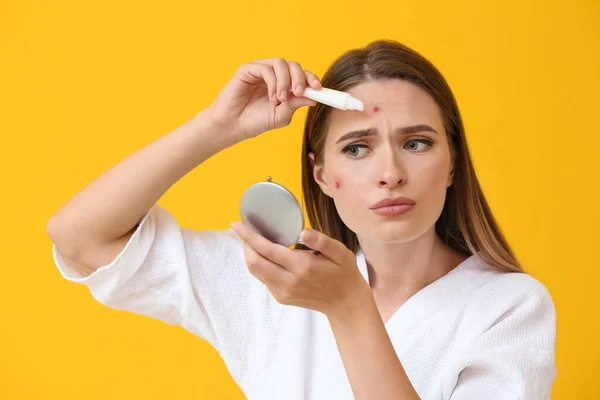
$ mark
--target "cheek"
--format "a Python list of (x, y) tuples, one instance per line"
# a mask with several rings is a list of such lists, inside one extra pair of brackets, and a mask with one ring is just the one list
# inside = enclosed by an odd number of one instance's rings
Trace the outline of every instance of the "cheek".
[(434, 187), (440, 184), (444, 184), (447, 180), (449, 172), (449, 161), (448, 157), (442, 154), (437, 154), (430, 157), (425, 156), (421, 159), (417, 158), (412, 166), (410, 177), (411, 177), (421, 184), (427, 187)]
[[(445, 163), (436, 160), (436, 161), (419, 170), (417, 174), (411, 175), (416, 178), (412, 182), (418, 198), (417, 203), (422, 203), (421, 212), (424, 212), (423, 216), (427, 221), (438, 218), (441, 212), (446, 199), (448, 172)], [(409, 186), (411, 186), (409, 181)]]
[(341, 187), (341, 179), (339, 178), (335, 178), (334, 180), (334, 184), (336, 189), (340, 189)]

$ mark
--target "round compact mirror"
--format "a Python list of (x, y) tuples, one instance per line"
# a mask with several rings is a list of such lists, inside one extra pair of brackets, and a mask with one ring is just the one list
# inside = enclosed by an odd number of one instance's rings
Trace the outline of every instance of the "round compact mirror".
[(242, 196), (240, 207), (240, 213), (243, 224), (252, 228), (264, 237), (273, 242), (288, 247), (295, 244), (297, 249), (309, 249), (299, 239), (301, 233), (304, 228), (304, 215), (300, 204), (292, 193), (281, 185), (271, 181), (271, 177), (267, 177), (266, 181), (256, 183), (249, 187)]

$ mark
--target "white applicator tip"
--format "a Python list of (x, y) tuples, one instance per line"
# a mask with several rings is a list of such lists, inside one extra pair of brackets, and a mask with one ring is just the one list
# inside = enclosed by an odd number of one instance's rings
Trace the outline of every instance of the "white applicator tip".
[(303, 96), (310, 99), (329, 106), (343, 110), (356, 110), (363, 111), (364, 107), (363, 102), (353, 97), (349, 93), (326, 88), (318, 90), (309, 87), (305, 89)]
[(363, 102), (353, 97), (349, 97), (346, 106), (348, 110), (355, 110), (362, 111), (364, 110), (364, 106)]

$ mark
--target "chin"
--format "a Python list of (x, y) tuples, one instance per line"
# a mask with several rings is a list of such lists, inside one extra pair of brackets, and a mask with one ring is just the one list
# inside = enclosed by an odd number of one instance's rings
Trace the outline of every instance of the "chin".
[(390, 220), (369, 221), (369, 225), (361, 224), (355, 230), (351, 225), (347, 225), (361, 237), (373, 242), (386, 244), (401, 243), (405, 243), (413, 241), (417, 239), (431, 229), (432, 224), (425, 224), (421, 221), (416, 221), (408, 219), (388, 219)]
[(381, 243), (389, 244), (398, 243), (406, 243), (411, 242), (419, 238), (423, 233), (419, 231), (406, 229), (398, 230), (392, 232), (382, 232), (375, 237), (374, 241)]

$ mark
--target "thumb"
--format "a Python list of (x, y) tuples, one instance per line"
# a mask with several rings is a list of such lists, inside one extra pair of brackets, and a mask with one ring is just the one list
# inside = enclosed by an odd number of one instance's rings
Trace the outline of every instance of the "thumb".
[(299, 108), (303, 106), (314, 106), (318, 103), (316, 101), (309, 99), (305, 97), (300, 97), (292, 96), (292, 98), (288, 101), (283, 103), (283, 104), (287, 103), (287, 106), (294, 112)]
[(297, 97), (292, 95), (290, 99), (283, 102), (276, 107), (276, 113), (278, 122), (287, 125), (290, 121), (295, 111), (301, 107), (306, 106), (316, 106), (316, 101), (303, 97)]

